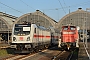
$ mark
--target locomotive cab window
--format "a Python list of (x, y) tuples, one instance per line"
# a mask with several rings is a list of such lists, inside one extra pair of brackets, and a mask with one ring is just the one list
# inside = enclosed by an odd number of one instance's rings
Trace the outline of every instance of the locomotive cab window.
[(29, 35), (30, 33), (30, 29), (31, 29), (30, 25), (17, 24), (16, 23), (14, 30), (14, 34), (17, 35)]
[(68, 27), (64, 27), (63, 30), (68, 30)]
[(75, 27), (70, 27), (70, 30), (75, 30)]

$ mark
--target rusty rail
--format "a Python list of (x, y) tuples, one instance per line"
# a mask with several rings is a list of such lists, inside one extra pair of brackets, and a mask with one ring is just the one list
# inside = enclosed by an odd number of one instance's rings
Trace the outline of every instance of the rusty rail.
[(66, 60), (70, 54), (70, 52), (66, 51), (62, 51), (64, 52), (57, 54), (59, 55), (53, 56), (55, 57), (51, 60)]

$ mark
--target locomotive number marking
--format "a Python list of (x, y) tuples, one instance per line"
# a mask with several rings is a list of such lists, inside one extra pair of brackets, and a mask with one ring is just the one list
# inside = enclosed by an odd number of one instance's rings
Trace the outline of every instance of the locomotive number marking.
[(23, 40), (23, 37), (20, 37), (20, 40)]

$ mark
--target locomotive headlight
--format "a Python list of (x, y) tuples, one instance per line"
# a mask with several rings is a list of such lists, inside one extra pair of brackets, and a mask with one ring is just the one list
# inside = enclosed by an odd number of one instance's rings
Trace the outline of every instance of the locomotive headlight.
[(13, 37), (13, 41), (16, 41), (16, 37)]
[(27, 37), (27, 41), (30, 41), (30, 37)]

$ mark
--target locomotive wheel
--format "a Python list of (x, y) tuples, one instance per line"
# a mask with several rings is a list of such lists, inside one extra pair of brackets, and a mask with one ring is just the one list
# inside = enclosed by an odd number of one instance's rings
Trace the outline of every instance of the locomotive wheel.
[(30, 52), (33, 53), (34, 51), (33, 47), (32, 49), (31, 47)]
[(46, 49), (45, 48), (43, 44), (42, 46), (42, 50)]
[(64, 48), (60, 47), (61, 48), (57, 48), (59, 49), (57, 50), (64, 51)]
[(36, 47), (35, 50), (36, 53), (39, 52), (39, 47)]

